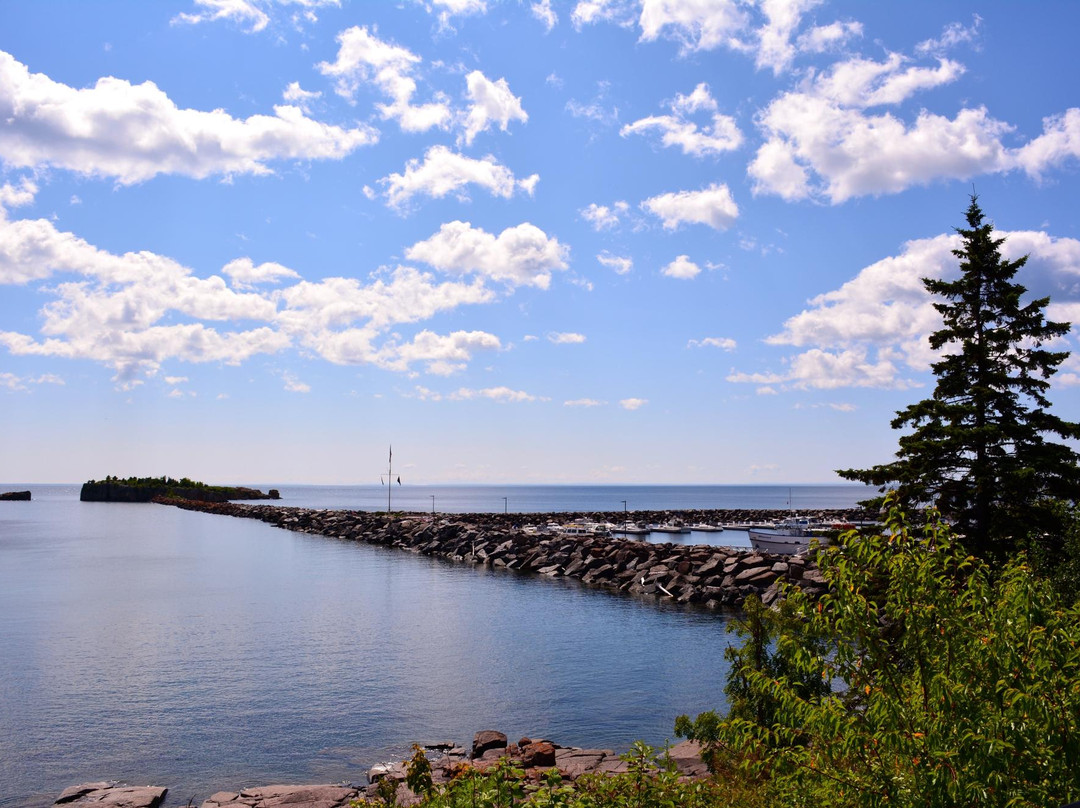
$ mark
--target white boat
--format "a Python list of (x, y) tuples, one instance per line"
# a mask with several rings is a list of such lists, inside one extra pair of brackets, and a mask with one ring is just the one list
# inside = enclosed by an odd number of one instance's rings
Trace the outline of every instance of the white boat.
[(812, 539), (817, 539), (823, 547), (829, 543), (829, 537), (813, 530), (814, 521), (804, 517), (792, 517), (775, 523), (769, 527), (752, 527), (747, 532), (753, 549), (774, 554), (793, 555), (799, 554), (808, 550)]
[(618, 534), (635, 535), (646, 535), (651, 532), (648, 528), (639, 526), (638, 524), (631, 522), (626, 522), (621, 525), (611, 528), (610, 532)]
[(699, 523), (690, 526), (690, 530), (696, 532), (721, 532), (725, 529), (722, 526)]
[(608, 535), (608, 531), (605, 526), (599, 524), (594, 522), (578, 522), (562, 525), (558, 528), (557, 533), (562, 536), (585, 537), (595, 537)]
[(649, 526), (649, 531), (654, 532), (674, 534), (684, 534), (690, 532), (690, 528), (681, 525), (667, 524), (654, 524)]

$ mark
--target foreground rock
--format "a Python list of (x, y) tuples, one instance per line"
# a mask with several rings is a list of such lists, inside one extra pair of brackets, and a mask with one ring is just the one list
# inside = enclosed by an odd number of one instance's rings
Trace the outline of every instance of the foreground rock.
[[(475, 734), (471, 752), (462, 746), (440, 747), (433, 760), (430, 754), (432, 782), (437, 785), (446, 784), (467, 766), (485, 771), (506, 758), (524, 770), (526, 780), (538, 784), (547, 772), (556, 767), (565, 781), (573, 781), (585, 775), (608, 775), (626, 772), (629, 766), (613, 750), (567, 747), (542, 739), (521, 738), (516, 744), (507, 744), (505, 735), (491, 729)], [(415, 805), (420, 799), (405, 785), (407, 761), (379, 764), (371, 768), (368, 774), (369, 784), (364, 793), (370, 799), (378, 797), (380, 781), (389, 780), (395, 783), (398, 804), (404, 806)], [(685, 741), (669, 749), (669, 754), (681, 778), (698, 778), (708, 776), (707, 766), (702, 762), (700, 745), (693, 741)], [(205, 804), (202, 808), (217, 808)]]
[(304, 806), (308, 808), (344, 808), (353, 800), (360, 796), (360, 791), (350, 786), (334, 785), (275, 785), (230, 792), (218, 792), (202, 803), (201, 808), (271, 808), (271, 806)]
[(94, 782), (71, 787), (62, 792), (55, 802), (54, 805), (92, 805), (96, 808), (156, 808), (161, 805), (167, 792), (165, 787), (132, 787), (109, 782)]
[(16, 492), (10, 492), (0, 493), (0, 501), (31, 501), (31, 491), (18, 491)]
[[(524, 531), (503, 514), (442, 515), (373, 513), (357, 511), (338, 511), (230, 503), (170, 501), (162, 501), (186, 509), (259, 520), (294, 531), (356, 541), (498, 569), (553, 578), (569, 578), (602, 590), (715, 610), (738, 607), (753, 593), (769, 606), (781, 597), (781, 584), (796, 585), (813, 598), (824, 593), (826, 586), (812, 559), (802, 556), (782, 556), (743, 549), (699, 545), (657, 544), (623, 538), (551, 535)], [(763, 512), (689, 511), (686, 516), (714, 522), (738, 519)], [(851, 518), (850, 512), (827, 512), (829, 516)], [(644, 518), (659, 515), (671, 516), (670, 512), (646, 512)], [(513, 514), (518, 523), (531, 517)], [(589, 514), (603, 519), (611, 514)]]

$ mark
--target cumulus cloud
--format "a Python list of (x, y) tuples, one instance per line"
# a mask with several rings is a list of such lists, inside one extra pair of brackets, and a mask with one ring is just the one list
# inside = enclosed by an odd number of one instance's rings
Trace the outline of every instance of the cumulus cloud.
[[(622, 137), (653, 132), (659, 134), (662, 145), (666, 147), (678, 147), (686, 154), (697, 157), (719, 154), (738, 148), (742, 142), (742, 134), (733, 118), (715, 112), (716, 103), (711, 95), (707, 84), (701, 82), (689, 96), (678, 95), (675, 100), (668, 104), (672, 114), (642, 118), (624, 126), (619, 132)], [(711, 110), (711, 125), (703, 130), (687, 117), (701, 110)]]
[(901, 104), (919, 92), (953, 82), (965, 72), (962, 64), (941, 57), (935, 66), (913, 65), (904, 55), (891, 53), (882, 62), (858, 57), (836, 63), (803, 88), (780, 95), (770, 103), (758, 118), (765, 140), (748, 168), (755, 194), (768, 193), (790, 200), (820, 197), (837, 204), (854, 197), (897, 192), (941, 179), (966, 179), (979, 174), (1021, 170), (1038, 179), (1047, 170), (1080, 156), (1080, 109), (1073, 108), (1044, 120), (1044, 133), (1018, 148), (1007, 148), (1002, 140), (1014, 127), (992, 117), (985, 107), (963, 108), (952, 118), (922, 110), (910, 124), (891, 112), (871, 112), (871, 108)]
[(0, 150), (8, 167), (39, 168), (56, 167), (92, 176), (113, 177), (121, 184), (135, 184), (161, 174), (177, 174), (198, 178), (219, 174), (269, 174), (271, 161), (289, 160), (340, 159), (363, 146), (377, 142), (378, 134), (366, 125), (346, 129), (312, 120), (298, 106), (284, 105), (274, 107), (274, 116), (256, 115), (240, 120), (222, 110), (204, 111), (180, 108), (152, 82), (134, 85), (120, 78), (104, 77), (88, 88), (76, 89), (54, 81), (42, 74), (33, 74), (10, 55), (0, 51), (0, 120), (6, 122), (0, 130)]
[(37, 185), (28, 178), (23, 178), (17, 186), (7, 183), (0, 187), (0, 218), (5, 218), (7, 210), (32, 204), (38, 191)]
[(619, 401), (619, 405), (624, 409), (631, 411), (639, 409), (648, 403), (648, 399), (636, 398), (627, 398)]
[[(907, 388), (918, 385), (938, 356), (929, 348), (928, 335), (941, 327), (941, 319), (921, 281), (923, 277), (951, 279), (958, 275), (957, 261), (951, 252), (961, 244), (958, 235), (943, 235), (906, 242), (901, 253), (871, 264), (838, 289), (810, 299), (807, 309), (789, 318), (778, 333), (767, 338), (767, 344), (803, 349), (786, 359), (783, 371), (735, 372), (728, 377), (728, 381), (801, 389), (834, 389), (845, 387)], [(1054, 237), (1039, 231), (996, 232), (1006, 239), (1001, 252), (1008, 261), (1030, 255), (1021, 279), (1037, 297), (1054, 292), (1056, 301), (1047, 316), (1075, 324), (1080, 322), (1080, 290), (1075, 282), (1080, 275), (1080, 240)]]
[(663, 38), (678, 43), (683, 54), (722, 48), (752, 57), (758, 69), (771, 69), (775, 75), (789, 70), (795, 58), (802, 53), (816, 53), (839, 48), (847, 41), (862, 34), (861, 24), (851, 21), (804, 27), (808, 12), (821, 4), (821, 0), (761, 0), (751, 3), (734, 0), (579, 0), (571, 14), (571, 21), (577, 29), (589, 24), (608, 22), (626, 27), (639, 26), (641, 41), (650, 42)]
[(599, 263), (613, 270), (618, 274), (623, 275), (627, 274), (632, 270), (633, 264), (632, 258), (612, 255), (605, 250), (596, 256)]
[[(520, 281), (538, 285), (561, 261), (561, 244), (526, 225), (508, 229), (498, 238), (476, 231), (479, 243), (459, 256), (458, 271), (476, 273), (472, 280), (438, 281), (433, 275), (405, 266), (381, 271), (365, 283), (356, 278), (328, 277), (316, 282), (301, 280), (295, 271), (271, 261), (258, 265), (246, 257), (227, 263), (220, 276), (197, 277), (190, 269), (166, 257), (143, 251), (117, 255), (100, 249), (42, 219), (10, 221), (0, 217), (0, 284), (31, 285), (49, 299), (39, 313), (40, 336), (0, 330), (0, 345), (15, 355), (89, 359), (113, 368), (120, 389), (128, 389), (157, 374), (166, 361), (241, 363), (254, 356), (298, 348), (336, 364), (368, 364), (396, 372), (408, 372), (422, 363), (429, 374), (446, 375), (462, 369), (477, 351), (501, 350), (499, 338), (481, 331), (456, 331), (442, 336), (424, 328), (410, 338), (397, 334), (402, 327), (463, 306), (490, 303), (497, 295), (484, 284), (504, 271), (518, 272)], [(284, 286), (267, 292), (258, 287), (271, 282)], [(494, 261), (507, 261), (510, 269), (495, 267)], [(425, 245), (433, 257), (438, 242)]]
[(283, 92), (283, 99), (309, 113), (311, 104), (322, 96), (322, 93), (318, 91), (307, 91), (301, 88), (298, 81), (294, 81), (289, 84)]
[(519, 181), (511, 171), (490, 155), (478, 160), (453, 152), (445, 146), (437, 145), (428, 149), (422, 162), (415, 158), (408, 161), (403, 174), (393, 173), (378, 182), (385, 186), (388, 203), (391, 207), (402, 209), (417, 195), (441, 198), (453, 193), (466, 200), (464, 189), (472, 183), (486, 189), (493, 195), (503, 198), (511, 198), (518, 189), (532, 195), (539, 178), (537, 173)]
[(708, 337), (699, 340), (694, 339), (688, 340), (687, 348), (710, 347), (715, 347), (729, 352), (735, 350), (737, 346), (736, 340), (730, 338)]
[(494, 123), (498, 124), (501, 131), (507, 131), (510, 122), (514, 120), (526, 122), (528, 117), (521, 104), (521, 99), (513, 95), (505, 78), (501, 78), (494, 82), (484, 76), (480, 70), (474, 70), (466, 76), (467, 94), (470, 101), (469, 111), (466, 117), (462, 139), (467, 145), (471, 145), (476, 135), (486, 130)]
[(414, 106), (412, 100), (417, 90), (416, 72), (422, 61), (420, 57), (403, 47), (381, 40), (365, 26), (354, 26), (341, 32), (338, 36), (339, 50), (335, 62), (320, 62), (318, 68), (324, 75), (336, 79), (336, 93), (353, 102), (361, 86), (369, 83), (391, 99), (390, 103), (376, 104), (383, 119), (396, 120), (404, 132), (425, 132), (435, 127), (446, 128), (451, 124), (452, 114), (448, 100), (437, 93), (434, 101)]
[(547, 339), (554, 344), (562, 345), (563, 344), (580, 344), (586, 341), (585, 335), (579, 333), (569, 332), (552, 332), (547, 335)]
[(438, 17), (441, 28), (446, 29), (451, 28), (451, 20), (455, 17), (486, 13), (487, 9), (486, 0), (432, 0), (431, 10), (438, 9)]
[(701, 271), (700, 267), (690, 260), (687, 255), (681, 255), (663, 268), (661, 272), (664, 276), (678, 279), (689, 280), (695, 278)]
[(222, 272), (231, 279), (231, 285), (237, 289), (249, 289), (256, 285), (267, 283), (278, 283), (283, 279), (299, 279), (299, 274), (285, 266), (272, 262), (266, 262), (257, 266), (250, 258), (245, 257), (231, 261), (222, 268)]
[(591, 203), (585, 208), (580, 211), (581, 217), (590, 223), (596, 231), (612, 229), (619, 225), (622, 217), (626, 215), (629, 210), (629, 205), (624, 201), (616, 201), (612, 206), (600, 205), (596, 203)]
[(726, 230), (733, 224), (739, 212), (728, 187), (724, 184), (713, 183), (704, 190), (667, 193), (647, 199), (642, 203), (642, 208), (661, 218), (665, 229), (676, 229), (681, 223), (693, 223), (704, 224), (719, 230)]
[(590, 398), (582, 398), (578, 399), (564, 401), (563, 406), (570, 407), (582, 407), (589, 408), (606, 405), (607, 402)]
[(524, 223), (504, 230), (497, 236), (463, 221), (452, 221), (441, 226), (439, 231), (428, 239), (417, 243), (406, 249), (405, 254), (408, 259), (422, 262), (446, 272), (457, 273), (477, 273), (485, 277), (514, 286), (526, 285), (544, 289), (549, 288), (552, 270), (565, 270), (568, 248), (530, 223)]

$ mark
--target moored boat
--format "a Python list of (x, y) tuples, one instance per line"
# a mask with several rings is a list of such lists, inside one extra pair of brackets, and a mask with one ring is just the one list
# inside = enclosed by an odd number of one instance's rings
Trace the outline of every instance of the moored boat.
[(811, 540), (816, 539), (822, 547), (830, 542), (829, 536), (814, 531), (814, 521), (804, 517), (793, 517), (777, 522), (770, 527), (751, 527), (747, 532), (752, 546), (755, 550), (777, 554), (792, 555), (803, 553), (809, 549)]

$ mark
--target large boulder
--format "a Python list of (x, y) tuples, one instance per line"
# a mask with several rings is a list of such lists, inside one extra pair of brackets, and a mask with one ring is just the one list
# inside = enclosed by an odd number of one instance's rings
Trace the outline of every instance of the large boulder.
[(484, 730), (476, 733), (473, 743), (471, 757), (474, 759), (482, 757), (488, 750), (505, 749), (508, 745), (506, 734), (493, 730)]

